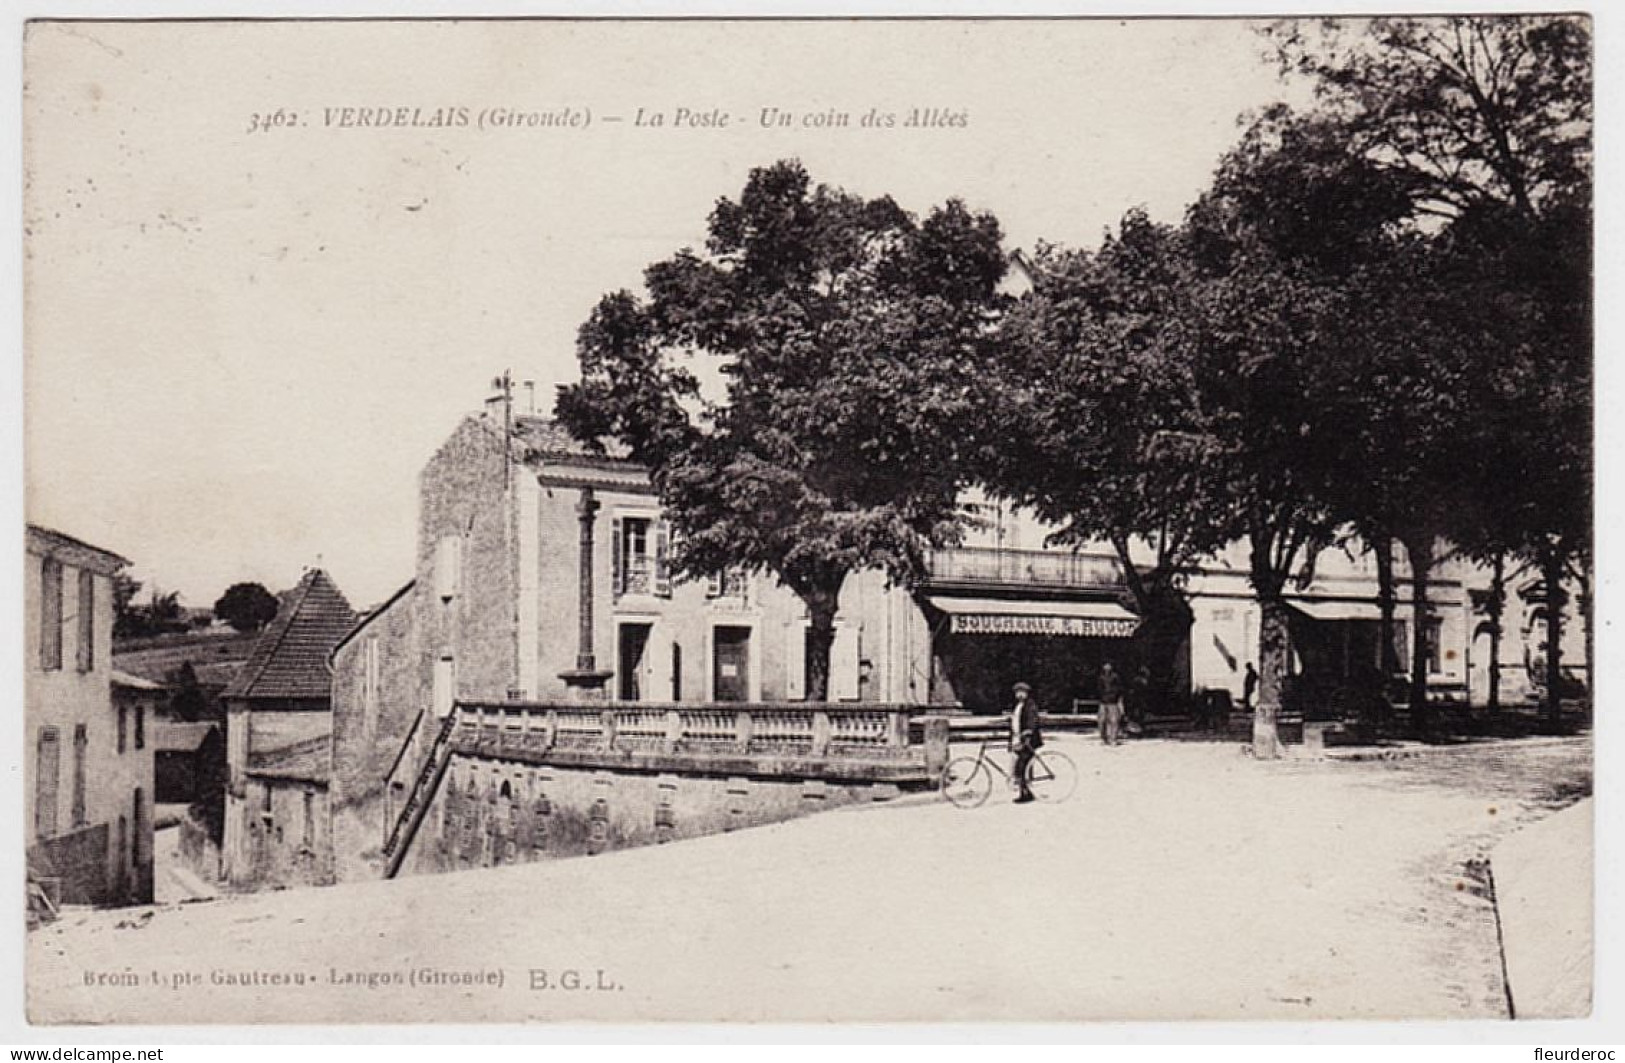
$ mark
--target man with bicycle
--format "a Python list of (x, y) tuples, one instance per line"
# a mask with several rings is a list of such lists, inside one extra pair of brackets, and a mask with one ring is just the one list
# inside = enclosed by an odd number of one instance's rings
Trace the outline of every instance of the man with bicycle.
[(1015, 755), (1013, 774), (1019, 790), (1015, 803), (1028, 803), (1035, 800), (1028, 781), (1028, 768), (1037, 749), (1042, 746), (1038, 708), (1031, 695), (1031, 687), (1023, 681), (1014, 685), (1015, 704), (1011, 714), (1011, 748)]

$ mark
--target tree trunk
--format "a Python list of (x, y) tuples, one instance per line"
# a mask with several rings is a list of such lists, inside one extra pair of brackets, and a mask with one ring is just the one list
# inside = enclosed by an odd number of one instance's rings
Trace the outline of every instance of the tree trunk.
[(1547, 690), (1546, 721), (1548, 729), (1555, 733), (1561, 728), (1561, 657), (1562, 613), (1567, 598), (1562, 585), (1563, 573), (1562, 560), (1556, 548), (1550, 546), (1542, 551), (1541, 561), (1546, 593), (1547, 626), (1546, 681)]
[(813, 591), (801, 595), (808, 609), (810, 623), (806, 651), (807, 682), (806, 699), (812, 702), (824, 702), (828, 700), (831, 653), (835, 637), (834, 620), (837, 611), (839, 588), (833, 591)]
[(1277, 759), (1282, 751), (1277, 731), (1277, 721), (1282, 702), (1284, 682), (1289, 666), (1290, 644), (1287, 606), (1278, 594), (1259, 594), (1261, 618), (1259, 654), (1259, 678), (1253, 724), (1252, 751), (1256, 759)]
[(1489, 604), (1490, 608), (1490, 651), (1488, 701), (1488, 710), (1492, 716), (1500, 712), (1500, 656), (1505, 596), (1505, 555), (1498, 552), (1493, 562)]
[(1588, 705), (1594, 710), (1595, 673), (1594, 668), (1593, 604), (1590, 572), (1582, 568), (1577, 577), (1580, 593), (1579, 598), (1580, 614), (1584, 629), (1585, 679)]
[(1432, 729), (1427, 697), (1428, 661), (1427, 657), (1429, 608), (1427, 592), (1433, 559), (1433, 538), (1429, 535), (1418, 535), (1403, 540), (1411, 570), (1412, 592), (1412, 618), (1409, 705), (1413, 729), (1424, 738), (1432, 735)]
[(1373, 537), (1372, 544), (1377, 569), (1379, 617), (1379, 664), (1386, 690), (1386, 684), (1399, 669), (1394, 646), (1394, 619), (1396, 600), (1393, 564), (1393, 538), (1383, 533)]

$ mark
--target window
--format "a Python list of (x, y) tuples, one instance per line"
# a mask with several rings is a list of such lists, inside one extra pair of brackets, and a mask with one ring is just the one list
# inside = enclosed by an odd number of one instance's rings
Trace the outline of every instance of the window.
[(436, 591), (441, 600), (448, 602), (460, 593), (462, 572), (462, 542), (460, 536), (452, 535), (443, 537), (437, 542), (434, 561), (434, 576)]
[(121, 701), (117, 707), (117, 736), (116, 749), (119, 754), (123, 754), (126, 750), (127, 744), (127, 724), (128, 706)]
[(434, 663), (432, 701), (435, 714), (442, 719), (450, 715), (453, 709), (455, 696), (454, 674), (454, 659), (449, 655), (444, 655)]
[[(1425, 662), (1428, 674), (1436, 675), (1442, 672), (1441, 649), (1442, 620), (1436, 616), (1425, 619), (1423, 629)], [(1393, 622), (1394, 649), (1400, 672), (1410, 674), (1413, 648), (1410, 642), (1410, 626), (1407, 620), (1400, 619)]]
[(60, 669), (62, 664), (62, 615), (63, 575), (61, 563), (56, 558), (48, 557), (43, 560), (41, 591), (41, 628), (40, 661), (42, 669), (49, 671)]
[(40, 729), (38, 740), (35, 806), (35, 833), (38, 838), (53, 838), (57, 832), (57, 810), (60, 764), (60, 734), (56, 727), (47, 726)]
[(309, 791), (304, 791), (302, 795), (303, 803), (302, 841), (304, 846), (308, 848), (312, 846), (314, 838), (314, 794)]
[(88, 570), (80, 570), (78, 574), (77, 653), (77, 670), (82, 673), (93, 671), (95, 660), (95, 635), (94, 574)]
[(722, 574), (709, 577), (706, 594), (710, 598), (729, 598), (744, 601), (748, 596), (748, 579), (745, 571), (731, 567)]
[(648, 517), (628, 517), (616, 517), (612, 524), (613, 584), (615, 596), (635, 594), (669, 597), (670, 593), (669, 554), (669, 532), (663, 523)]
[(145, 748), (145, 705), (138, 703), (135, 707), (134, 738), (134, 746), (137, 751)]
[(87, 825), (86, 804), (86, 760), (88, 741), (87, 724), (76, 724), (74, 738), (74, 774), (72, 800), (72, 823), (75, 829)]

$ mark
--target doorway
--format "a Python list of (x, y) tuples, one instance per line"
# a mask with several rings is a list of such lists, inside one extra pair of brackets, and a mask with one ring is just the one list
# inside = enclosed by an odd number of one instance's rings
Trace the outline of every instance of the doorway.
[(714, 668), (713, 685), (714, 701), (739, 702), (749, 700), (749, 656), (751, 629), (746, 627), (721, 626), (714, 629)]
[(619, 628), (618, 667), (618, 699), (622, 701), (639, 701), (644, 698), (646, 685), (645, 678), (647, 652), (652, 628), (651, 624), (622, 624)]

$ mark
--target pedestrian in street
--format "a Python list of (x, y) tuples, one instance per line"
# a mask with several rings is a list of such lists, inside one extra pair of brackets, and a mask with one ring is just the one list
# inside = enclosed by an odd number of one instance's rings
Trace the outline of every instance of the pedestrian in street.
[(1252, 709), (1252, 702), (1259, 678), (1253, 664), (1250, 660), (1246, 665), (1243, 688), (1242, 709), (1249, 714)]
[(1030, 686), (1023, 681), (1013, 687), (1015, 703), (1011, 713), (1011, 748), (1014, 755), (1013, 773), (1019, 791), (1014, 803), (1028, 803), (1034, 800), (1027, 776), (1028, 768), (1036, 751), (1042, 744), (1037, 702), (1032, 698)]
[(1112, 662), (1108, 661), (1103, 665), (1100, 675), (1100, 731), (1103, 743), (1109, 746), (1120, 745), (1124, 711), (1124, 685)]

